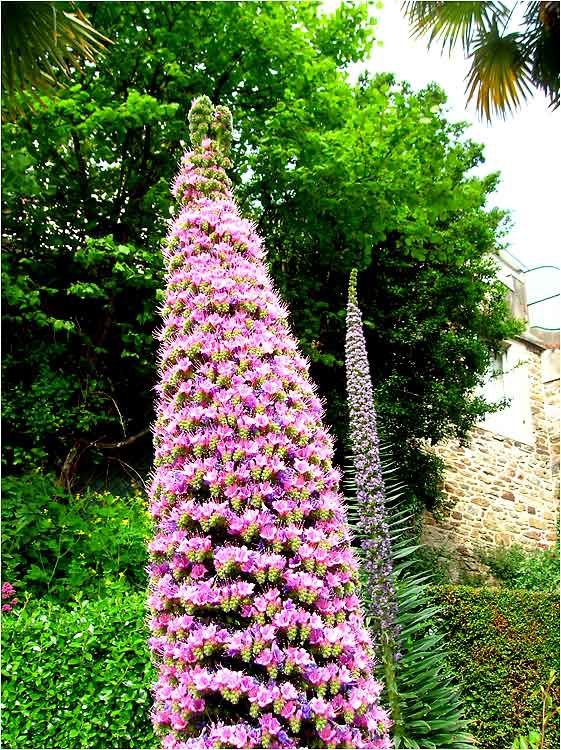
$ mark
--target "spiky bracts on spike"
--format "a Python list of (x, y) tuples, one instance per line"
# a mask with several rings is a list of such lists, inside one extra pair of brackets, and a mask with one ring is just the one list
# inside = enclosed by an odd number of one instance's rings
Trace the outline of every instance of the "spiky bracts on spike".
[(345, 747), (388, 747), (388, 716), (378, 704), (381, 685), (372, 678), (372, 645), (364, 626), (357, 591), (357, 570), (338, 487), (339, 476), (332, 463), (332, 441), (322, 424), (322, 408), (287, 322), (287, 316), (267, 273), (261, 243), (249, 222), (240, 218), (225, 171), (230, 114), (202, 98), (194, 102), (190, 117), (194, 151), (185, 154), (173, 190), (182, 207), (169, 232), (164, 254), (168, 269), (160, 352), (160, 379), (155, 432), (156, 468), (151, 490), (151, 511), (157, 531), (150, 545), (151, 645), (160, 671), (155, 688), (154, 722), (166, 748)]
[(230, 152), (233, 126), (231, 112), (227, 107), (221, 106), (214, 107), (208, 97), (202, 96), (194, 100), (188, 116), (191, 142), (194, 151), (204, 151), (207, 146), (205, 145), (206, 139), (212, 139), (214, 152), (227, 157)]
[(383, 637), (394, 639), (397, 635), (396, 616), (396, 598), (392, 576), (392, 561), (390, 535), (386, 518), (385, 497), (379, 451), (379, 442), (373, 390), (362, 323), (362, 317), (357, 300), (357, 272), (354, 268), (350, 277), (346, 323), (347, 327), (345, 353), (350, 432), (358, 507), (360, 511), (361, 542), (368, 589), (367, 605), (368, 613), (372, 618), (376, 647), (380, 647)]

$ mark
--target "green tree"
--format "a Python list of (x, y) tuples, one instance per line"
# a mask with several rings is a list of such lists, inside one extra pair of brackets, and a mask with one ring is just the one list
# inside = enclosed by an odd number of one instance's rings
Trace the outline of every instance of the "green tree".
[(257, 186), (264, 206), (257, 212), (261, 234), (267, 238), (275, 275), (292, 310), (297, 332), (316, 368), (317, 378), (327, 399), (329, 420), (337, 426), (344, 446), (345, 407), (341, 395), (344, 391), (342, 360), (345, 288), (352, 267), (361, 269), (361, 301), (383, 438), (397, 447), (404, 477), (425, 505), (437, 497), (441, 466), (421, 445), (455, 436), (463, 438), (490, 407), (476, 392), (489, 365), (490, 353), (521, 328), (510, 316), (492, 255), (501, 235), (504, 213), (485, 207), (498, 179), (497, 174), (480, 179), (469, 174), (482, 160), (482, 147), (464, 138), (465, 125), (448, 123), (444, 113), (445, 96), (436, 86), (415, 94), (405, 85), (397, 85), (390, 75), (363, 80), (355, 90), (342, 87), (322, 91), (318, 75), (309, 100), (295, 93), (291, 103), (279, 105), (267, 123), (266, 148), (256, 153), (252, 165), (254, 180), (244, 188), (251, 195)]
[(3, 149), (4, 225), (4, 376), (7, 461), (21, 467), (38, 462), (62, 467), (66, 483), (71, 480), (78, 461), (101, 446), (119, 460), (136, 436), (145, 436), (152, 414), (155, 309), (161, 281), (160, 243), (170, 211), (169, 185), (186, 138), (186, 117), (192, 98), (201, 92), (234, 104), (239, 126), (237, 163), (248, 164), (247, 152), (261, 142), (267, 113), (285, 98), (285, 88), (302, 78), (301, 66), (318, 63), (331, 71), (364, 56), (371, 42), (365, 7), (344, 6), (331, 17), (318, 17), (316, 3), (86, 3), (91, 22), (114, 41), (98, 68), (88, 65), (74, 74), (74, 85), (61, 90), (56, 98), (43, 96), (32, 117), (25, 113), (28, 92), (16, 95), (21, 115), (4, 127)]
[(417, 94), (385, 75), (350, 86), (344, 71), (349, 64), (366, 59), (374, 35), (365, 5), (342, 4), (332, 16), (318, 14), (318, 3), (175, 3), (87, 3), (91, 22), (114, 42), (97, 68), (87, 66), (56, 99), (45, 97), (33, 118), (22, 115), (4, 128), (4, 244), (4, 403), (6, 460), (22, 469), (34, 462), (57, 467), (70, 483), (80, 460), (83, 471), (101, 457), (139, 468), (150, 447), (147, 431), (152, 415), (155, 308), (161, 281), (159, 244), (169, 215), (169, 184), (187, 132), (186, 115), (193, 96), (204, 93), (232, 108), (237, 125), (234, 148), (242, 179), (236, 188), (245, 212), (252, 213), (267, 241), (275, 280), (292, 309), (297, 334), (312, 362), (314, 375), (329, 403), (328, 416), (344, 446), (345, 432), (343, 353), (345, 292), (348, 274), (355, 264), (362, 270), (363, 307), (371, 352), (378, 352), (372, 370), (382, 421), (394, 444), (401, 445), (420, 498), (434, 497), (438, 465), (418, 448), (422, 441), (465, 434), (488, 406), (472, 394), (487, 368), (490, 355), (514, 330), (489, 256), (500, 236), (502, 214), (485, 207), (498, 177), (478, 179), (468, 173), (482, 159), (481, 148), (465, 139), (464, 127), (445, 121), (443, 92), (433, 87)]
[(527, 2), (519, 28), (513, 31), (509, 25), (517, 3), (506, 5), (501, 2), (460, 2), (424, 1), (403, 3), (406, 14), (411, 23), (413, 36), (429, 36), (429, 47), (433, 41), (441, 41), (443, 50), (461, 45), (466, 56), (472, 59), (467, 79), (468, 102), (475, 98), (478, 111), (490, 121), (492, 114), (503, 116), (518, 107), (532, 92), (533, 86), (544, 91), (554, 108), (559, 106), (559, 79), (560, 5), (558, 0), (551, 2)]

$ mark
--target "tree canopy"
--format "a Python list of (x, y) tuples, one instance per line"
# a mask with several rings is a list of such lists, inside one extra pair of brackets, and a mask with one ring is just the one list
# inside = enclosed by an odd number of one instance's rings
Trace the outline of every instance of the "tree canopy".
[(114, 42), (97, 65), (88, 62), (73, 74), (74, 83), (54, 96), (43, 96), (33, 115), (22, 114), (4, 127), (4, 262), (4, 380), (5, 458), (11, 468), (56, 467), (70, 483), (78, 470), (99, 471), (101, 461), (139, 468), (148, 452), (155, 367), (154, 327), (162, 277), (160, 245), (170, 213), (169, 184), (187, 135), (186, 117), (192, 98), (203, 93), (233, 109), (237, 128), (233, 146), (240, 179), (235, 189), (244, 211), (251, 213), (266, 239), (273, 278), (290, 306), (294, 330), (310, 360), (343, 454), (345, 442), (343, 347), (346, 285), (351, 267), (361, 269), (361, 297), (380, 418), (386, 437), (393, 441), (421, 499), (434, 498), (437, 463), (420, 449), (422, 443), (465, 434), (489, 407), (473, 391), (485, 376), (491, 353), (518, 328), (510, 317), (490, 254), (500, 241), (503, 214), (486, 206), (498, 177), (475, 178), (470, 170), (482, 160), (482, 148), (465, 137), (465, 125), (447, 122), (444, 93), (434, 86), (417, 93), (385, 74), (350, 84), (344, 69), (369, 55), (375, 30), (365, 5), (342, 4), (332, 16), (319, 13), (319, 3), (87, 3), (91, 24)]

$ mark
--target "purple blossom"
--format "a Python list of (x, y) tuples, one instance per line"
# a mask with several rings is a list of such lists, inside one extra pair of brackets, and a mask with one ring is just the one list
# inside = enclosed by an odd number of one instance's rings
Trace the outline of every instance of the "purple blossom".
[[(390, 721), (378, 704), (381, 687), (372, 677), (373, 651), (356, 594), (358, 575), (338, 485), (339, 475), (332, 465), (333, 442), (321, 422), (322, 410), (305, 362), (288, 327), (287, 314), (269, 279), (261, 243), (250, 223), (240, 217), (227, 175), (230, 114), (204, 97), (194, 101), (189, 117), (193, 150), (184, 155), (173, 189), (180, 205), (164, 246), (167, 279), (159, 353), (160, 376), (154, 433), (155, 461), (150, 508), (155, 527), (150, 566), (151, 647), (159, 670), (154, 689), (154, 724), (166, 748), (225, 747), (382, 747)], [(352, 706), (346, 696), (351, 678), (356, 684)]]
[(13, 585), (8, 582), (3, 582), (1, 589), (1, 601), (2, 599), (1, 612), (6, 613), (12, 612), (15, 607), (18, 603), (18, 599), (15, 597), (16, 591)]
[(393, 569), (390, 537), (386, 516), (385, 493), (380, 458), (378, 432), (373, 390), (363, 329), (361, 312), (358, 306), (356, 286), (357, 272), (353, 269), (350, 280), (346, 322), (347, 326), (345, 354), (350, 430), (358, 505), (364, 565), (367, 574), (368, 598), (368, 610), (373, 620), (376, 643), (378, 647), (383, 637), (396, 638), (398, 631), (396, 620), (396, 597), (392, 574)]

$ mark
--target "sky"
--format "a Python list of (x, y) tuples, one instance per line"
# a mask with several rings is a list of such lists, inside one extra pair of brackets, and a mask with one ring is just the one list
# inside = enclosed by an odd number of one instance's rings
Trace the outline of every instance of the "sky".
[[(490, 205), (511, 210), (512, 227), (506, 238), (509, 250), (528, 270), (543, 265), (559, 266), (561, 260), (559, 236), (560, 191), (556, 180), (561, 172), (561, 107), (556, 111), (549, 110), (545, 96), (538, 92), (505, 120), (494, 118), (490, 124), (480, 119), (473, 104), (466, 105), (465, 80), (470, 64), (459, 47), (449, 57), (436, 42), (428, 51), (425, 39), (411, 39), (409, 25), (402, 12), (400, 0), (386, 0), (381, 8), (373, 8), (373, 16), (378, 20), (376, 36), (383, 46), (375, 46), (366, 67), (370, 72), (391, 72), (399, 79), (407, 81), (417, 90), (434, 81), (444, 89), (448, 98), (448, 118), (453, 121), (466, 121), (470, 123), (465, 135), (485, 145), (485, 163), (475, 170), (482, 174), (499, 171), (502, 177), (500, 185), (491, 198)], [(559, 270), (543, 269), (526, 274), (529, 302), (559, 292)], [(541, 306), (547, 320), (540, 324), (558, 328), (559, 297), (555, 303)], [(337, 6), (340, 0), (327, 0), (324, 5), (327, 11)], [(350, 72), (353, 78), (366, 66), (362, 63)]]

